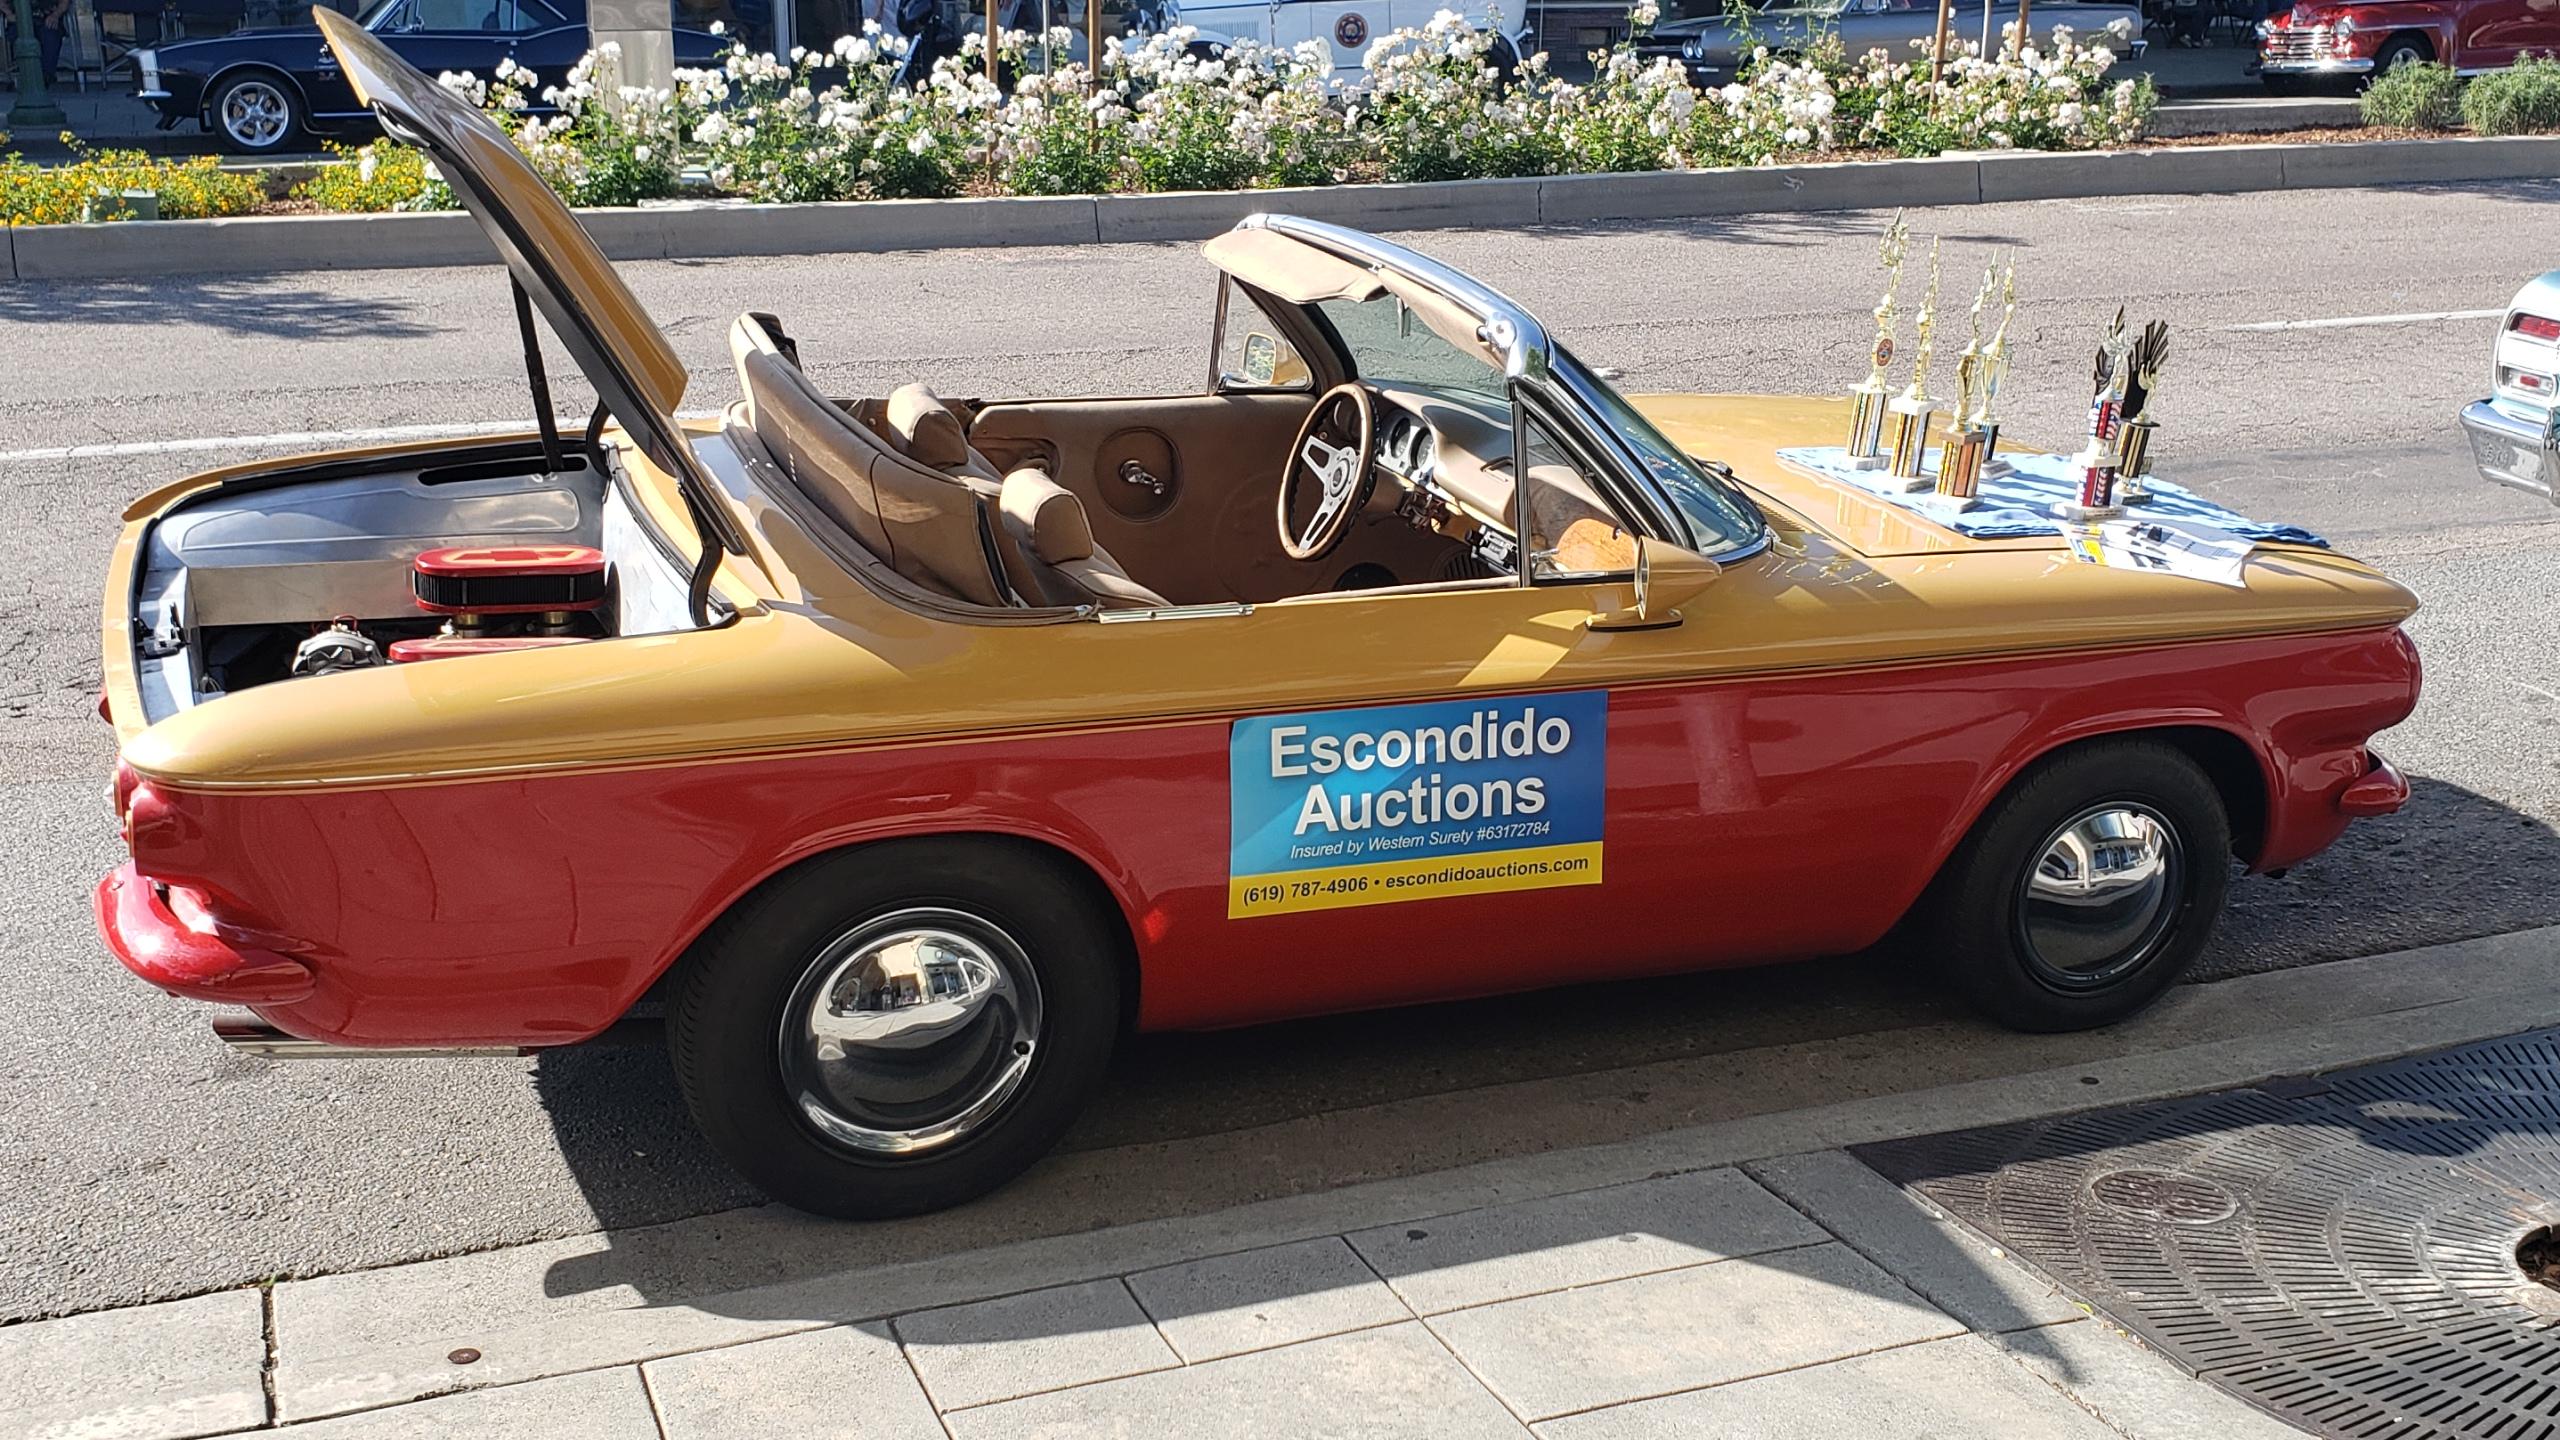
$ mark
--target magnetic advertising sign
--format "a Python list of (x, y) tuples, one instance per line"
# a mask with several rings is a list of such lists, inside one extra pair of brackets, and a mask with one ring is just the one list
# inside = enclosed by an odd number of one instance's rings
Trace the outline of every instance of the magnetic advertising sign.
[(1235, 721), (1230, 742), (1231, 796), (1230, 919), (1504, 891), (1602, 883), (1607, 693), (1590, 691), (1260, 716)]

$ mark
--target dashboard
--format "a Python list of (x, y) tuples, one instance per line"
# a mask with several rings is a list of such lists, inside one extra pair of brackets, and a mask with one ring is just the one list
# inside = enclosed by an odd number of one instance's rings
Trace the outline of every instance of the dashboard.
[(1411, 480), (1426, 478), (1433, 467), (1438, 442), (1431, 427), (1410, 412), (1392, 405), (1379, 405), (1376, 463), (1400, 479)]

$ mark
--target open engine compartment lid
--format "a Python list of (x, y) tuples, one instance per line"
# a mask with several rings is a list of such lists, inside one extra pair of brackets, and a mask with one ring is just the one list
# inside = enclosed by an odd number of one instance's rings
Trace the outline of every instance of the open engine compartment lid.
[(313, 15), (357, 97), (372, 108), (389, 135), (423, 149), (490, 239), (518, 285), (593, 386), (603, 404), (653, 463), (678, 479), (698, 517), (716, 532), (711, 538), (735, 551), (743, 548), (714, 489), (701, 474), (674, 416), (689, 382), (687, 371), (671, 345), (576, 218), (490, 118), (400, 58), (350, 18), (322, 7)]

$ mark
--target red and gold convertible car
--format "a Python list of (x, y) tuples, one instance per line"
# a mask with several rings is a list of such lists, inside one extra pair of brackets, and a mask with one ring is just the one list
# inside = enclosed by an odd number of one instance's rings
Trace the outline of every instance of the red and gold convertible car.
[[(2310, 545), (2260, 544), (2233, 585), (2086, 563), (2049, 536), (1978, 540), (1776, 454), (1843, 428), (1828, 400), (1623, 396), (1501, 294), (1405, 249), (1334, 226), (1259, 216), (1205, 247), (1219, 276), (1201, 393), (1136, 399), (947, 401), (914, 384), (873, 399), (824, 396), (773, 316), (747, 314), (730, 337), (744, 398), (715, 423), (679, 423), (685, 369), (600, 252), (494, 127), (332, 13), (317, 14), (388, 130), (425, 148), (491, 237), (516, 283), (540, 431), (262, 462), (175, 482), (129, 509), (104, 596), (105, 705), (122, 743), (113, 796), (132, 854), (95, 894), (106, 943), (140, 977), (176, 995), (246, 1008), (226, 1033), (255, 1050), (545, 1048), (594, 1038), (648, 999), (698, 1122), (748, 1177), (795, 1206), (852, 1217), (914, 1212), (984, 1192), (1040, 1157), (1071, 1121), (1126, 1030), (1204, 1027), (1861, 949), (1901, 926), (1991, 1016), (2030, 1029), (2104, 1024), (2154, 999), (2206, 944), (2235, 871), (2290, 867), (2408, 794), (2367, 743), (2416, 701), (2411, 595), (2362, 564)], [(551, 423), (536, 316), (602, 397), (583, 432)]]

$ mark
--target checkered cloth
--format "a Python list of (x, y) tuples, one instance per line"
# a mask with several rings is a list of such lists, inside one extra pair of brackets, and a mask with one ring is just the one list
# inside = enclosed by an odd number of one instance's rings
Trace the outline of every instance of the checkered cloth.
[[(2059, 535), (2052, 508), (2078, 499), (2078, 469), (2069, 458), (2050, 454), (2001, 453), (2012, 469), (2006, 474), (1981, 478), (1976, 509), (1954, 511), (1932, 492), (1902, 493), (1884, 469), (1853, 469), (1842, 446), (1782, 448), (1780, 458), (1817, 474), (1878, 496), (1964, 535), (1979, 538), (2008, 538)], [(2327, 548), (2328, 541), (2300, 527), (2255, 521), (2155, 477), (2145, 477), (2154, 500), (2128, 509), (2128, 516), (2185, 522), (2252, 539)], [(1924, 458), (1923, 473), (1935, 474), (1939, 450), (1930, 450)]]

